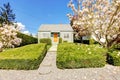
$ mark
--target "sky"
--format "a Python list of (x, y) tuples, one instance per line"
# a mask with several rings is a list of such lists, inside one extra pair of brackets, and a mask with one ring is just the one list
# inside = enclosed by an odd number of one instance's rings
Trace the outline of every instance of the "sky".
[(14, 13), (15, 13), (16, 17), (15, 21), (16, 20), (18, 22), (23, 23), (21, 24), (25, 25), (25, 30), (27, 30), (32, 34), (37, 34), (38, 28), (39, 28), (41, 24), (69, 24), (69, 20), (67, 16), (66, 15), (67, 13), (71, 13), (71, 9), (67, 7), (67, 5), (69, 2), (69, 0), (0, 0), (0, 6), (3, 6), (3, 4), (9, 2)]

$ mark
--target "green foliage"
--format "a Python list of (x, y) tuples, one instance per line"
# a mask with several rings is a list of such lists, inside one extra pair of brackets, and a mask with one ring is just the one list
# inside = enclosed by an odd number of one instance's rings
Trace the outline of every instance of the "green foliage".
[(28, 35), (18, 32), (17, 35), (17, 37), (22, 39), (22, 43), (19, 45), (22, 46), (30, 44), (38, 43), (38, 39)]
[(40, 43), (42, 44), (33, 44), (17, 48), (13, 49), (10, 49), (0, 53), (0, 69), (18, 69), (22, 70), (20, 69), (26, 70), (35, 69), (39, 68), (39, 65), (42, 61), (46, 53), (47, 49), (47, 48), (46, 44)]
[(89, 44), (89, 40), (74, 40), (74, 43), (78, 43)]
[(107, 59), (109, 64), (111, 64), (115, 66), (120, 66), (120, 51), (116, 50), (112, 51), (109, 51), (108, 54), (108, 58)]
[(52, 45), (47, 45), (47, 52), (49, 50)]
[(13, 23), (15, 19), (15, 14), (14, 14), (12, 9), (11, 8), (10, 3), (5, 3), (7, 4), (3, 4), (3, 7), (0, 7), (0, 24), (4, 24), (2, 23), (7, 24), (13, 24)]
[(105, 66), (106, 62), (106, 55), (105, 57), (107, 50), (102, 48), (101, 46), (97, 45), (87, 45), (83, 44), (77, 45), (73, 43), (63, 43), (58, 45), (57, 56), (57, 67), (60, 68), (82, 68), (97, 67), (101, 67)]
[(114, 49), (120, 50), (120, 43), (116, 44), (115, 44), (111, 47)]
[(67, 43), (69, 41), (65, 40), (64, 39), (63, 43)]
[(95, 42), (95, 40), (91, 38), (89, 41), (90, 44), (94, 44)]
[(52, 43), (51, 39), (49, 38), (42, 38), (41, 40), (40, 38), (40, 43), (47, 43), (47, 45), (51, 45)]
[(60, 36), (59, 41), (59, 43), (62, 43), (62, 38)]

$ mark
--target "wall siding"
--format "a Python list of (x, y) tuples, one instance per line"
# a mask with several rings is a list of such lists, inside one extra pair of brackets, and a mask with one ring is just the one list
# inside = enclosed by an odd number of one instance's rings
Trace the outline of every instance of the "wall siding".
[[(50, 34), (52, 33), (48, 32), (38, 32), (38, 42), (39, 44), (39, 40), (43, 38), (51, 38), (51, 35)], [(44, 36), (44, 34), (48, 34), (48, 36)]]
[[(60, 38), (61, 37), (63, 41), (73, 42), (73, 32), (61, 32)], [(67, 37), (66, 39), (65, 35), (69, 35), (68, 39)]]
[[(73, 32), (60, 32), (60, 37), (61, 37), (63, 41), (73, 42)], [(39, 40), (43, 38), (50, 38), (51, 39), (53, 44), (54, 44), (54, 43), (53, 39), (55, 38), (51, 37), (51, 32), (38, 32), (38, 42), (39, 44)], [(44, 34), (48, 34), (50, 36), (45, 37)], [(63, 37), (66, 35), (70, 35), (69, 36), (68, 38)], [(58, 38), (59, 40), (59, 37)]]

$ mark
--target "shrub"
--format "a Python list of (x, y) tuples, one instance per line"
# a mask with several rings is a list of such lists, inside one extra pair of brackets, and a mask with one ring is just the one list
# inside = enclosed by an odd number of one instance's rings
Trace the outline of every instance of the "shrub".
[(0, 69), (18, 69), (22, 70), (20, 69), (26, 70), (35, 69), (39, 68), (40, 63), (41, 63), (46, 53), (47, 49), (47, 48), (46, 44), (33, 44), (29, 45), (13, 49), (10, 49), (0, 53)]
[(94, 44), (95, 42), (95, 40), (91, 38), (90, 37), (89, 44)]
[(105, 57), (107, 50), (102, 48), (98, 45), (86, 45), (84, 44), (78, 45), (71, 43), (63, 43), (58, 45), (57, 56), (57, 67), (60, 68), (82, 68), (97, 67), (103, 67), (105, 65), (106, 61), (106, 55)]
[(120, 51), (115, 50), (113, 51), (109, 51), (108, 54), (108, 58), (107, 59), (109, 64), (111, 64), (115, 66), (120, 66)]
[(89, 40), (74, 40), (74, 43), (78, 43), (89, 44)]
[(42, 38), (41, 40), (40, 38), (40, 43), (47, 43), (47, 45), (51, 45), (52, 43), (51, 39), (49, 38)]
[(85, 44), (89, 44), (89, 40), (83, 40), (84, 45)]
[(69, 41), (65, 40), (64, 39), (63, 43), (67, 43)]
[(62, 38), (59, 38), (59, 43), (62, 43)]
[(111, 47), (114, 49), (116, 49), (120, 50), (120, 43), (116, 44), (115, 44)]
[(17, 37), (21, 38), (22, 40), (22, 44), (21, 42), (20, 46), (24, 46), (25, 45), (38, 43), (38, 39), (28, 35), (21, 33), (17, 33)]

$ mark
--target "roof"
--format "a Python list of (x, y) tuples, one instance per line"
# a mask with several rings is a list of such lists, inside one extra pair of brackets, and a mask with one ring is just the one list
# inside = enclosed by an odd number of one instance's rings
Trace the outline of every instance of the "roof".
[(67, 31), (73, 31), (72, 26), (71, 28), (70, 24), (42, 24), (39, 29), (38, 31), (49, 31), (54, 32)]

